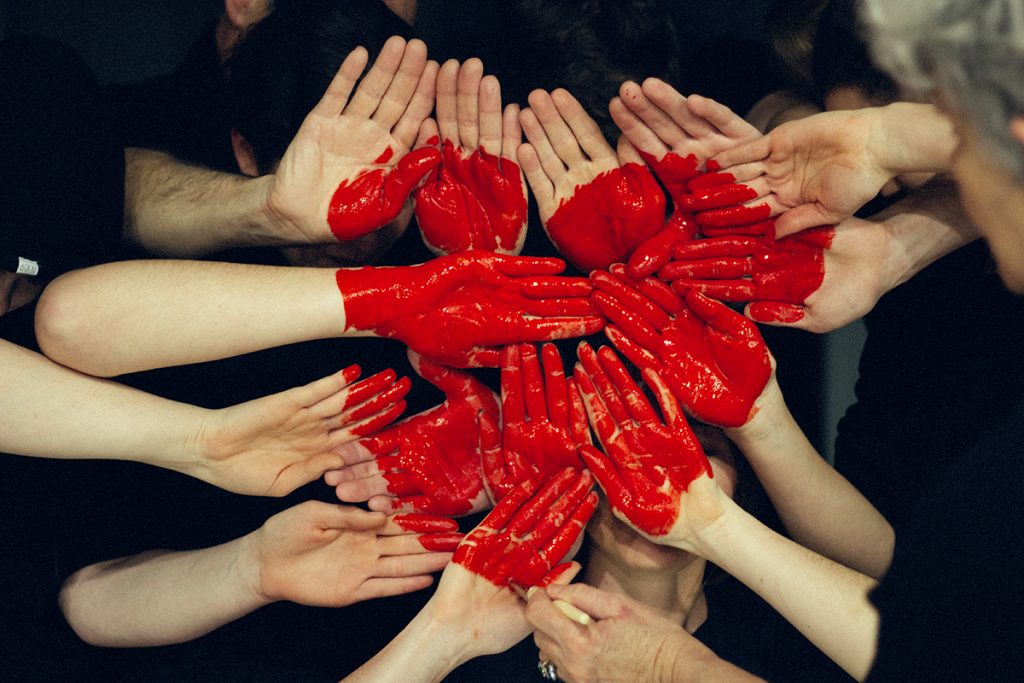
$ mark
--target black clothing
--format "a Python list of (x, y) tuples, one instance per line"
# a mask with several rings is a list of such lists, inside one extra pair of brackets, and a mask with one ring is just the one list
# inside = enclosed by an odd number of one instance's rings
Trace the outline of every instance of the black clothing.
[(72, 269), (112, 259), (120, 240), (123, 208), (124, 160), (118, 131), (92, 74), (79, 56), (59, 43), (42, 38), (20, 37), (0, 42), (0, 197), (0, 271), (19, 272), (19, 258), (35, 262), (38, 266), (36, 277), (46, 281)]
[(860, 361), (860, 375), (855, 388), (857, 401), (839, 422), (834, 464), (899, 531), (919, 497), (934, 489), (951, 463), (956, 462), (979, 437), (1001, 421), (1024, 395), (1024, 355), (1020, 351), (1020, 341), (1024, 336), (1024, 302), (1006, 290), (994, 269), (986, 246), (979, 241), (946, 256), (882, 298), (865, 320), (869, 332)]
[(1024, 478), (1024, 467), (1020, 449), (1024, 439), (1024, 401), (1014, 407), (1009, 417), (949, 469), (934, 492), (921, 500), (905, 533), (898, 537), (892, 567), (872, 596), (881, 616), (878, 654), (868, 681), (1024, 681), (1024, 652), (1017, 643), (1024, 630), (1024, 582), (1020, 579), (1024, 561), (1024, 507), (1021, 503), (1021, 482)]

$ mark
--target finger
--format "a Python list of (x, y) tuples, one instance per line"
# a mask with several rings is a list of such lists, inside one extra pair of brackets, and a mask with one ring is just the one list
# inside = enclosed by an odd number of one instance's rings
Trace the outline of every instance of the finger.
[(316, 526), (323, 529), (346, 529), (356, 531), (366, 531), (383, 528), (387, 522), (386, 516), (376, 512), (369, 512), (353, 506), (335, 504), (318, 501), (307, 501), (299, 505), (309, 516), (310, 521)]
[(628, 280), (625, 266), (621, 264), (612, 264), (609, 269), (612, 274), (624, 282), (628, 282), (665, 311), (671, 315), (676, 315), (685, 308), (682, 299), (674, 293), (666, 283), (654, 277), (647, 277), (637, 281)]
[[(519, 120), (524, 134), (538, 160), (541, 171), (552, 184), (563, 178), (567, 172), (566, 165), (554, 148), (545, 127), (532, 107), (520, 111)], [(521, 146), (519, 153), (520, 163), (526, 173), (527, 171), (527, 161), (522, 158), (523, 151)], [(550, 97), (544, 92), (544, 97)], [(527, 173), (528, 181), (531, 176)], [(534, 181), (530, 180), (531, 187)]]
[(409, 349), (408, 356), (411, 366), (418, 375), (442, 391), (448, 399), (475, 393), (484, 393), (490, 391), (487, 387), (475, 379), (468, 373), (444, 366)]
[[(427, 47), (421, 40), (413, 39), (407, 43), (402, 59), (397, 70), (372, 117), (372, 119), (390, 131), (404, 115), (421, 85), (429, 89), (428, 91), (432, 96), (435, 80), (421, 78), (427, 66)], [(429, 114), (429, 110), (422, 112), (423, 97), (421, 99), (419, 108), (422, 114), (421, 118), (412, 124), (409, 132), (417, 130), (421, 120)]]
[[(441, 553), (421, 553), (379, 558), (373, 573), (375, 578), (394, 578), (427, 574), (442, 570), (450, 561), (452, 554), (447, 552)], [(383, 539), (384, 542), (394, 543), (395, 539)], [(416, 539), (404, 539), (413, 541)]]
[(437, 123), (433, 118), (426, 118), (422, 122), (418, 133), (416, 137), (414, 148), (420, 148), (426, 146), (436, 147), (440, 139), (440, 135)]
[(410, 533), (440, 533), (457, 532), (458, 524), (454, 519), (445, 516), (413, 513), (401, 513), (389, 516), (385, 527), (379, 534), (384, 535), (398, 535)]
[(644, 378), (658, 402), (666, 423), (676, 431), (684, 431), (689, 432), (689, 426), (681, 409), (674, 395), (662, 378), (660, 374), (646, 368), (641, 371)]
[(569, 434), (569, 414), (568, 393), (562, 360), (557, 348), (552, 344), (545, 344), (542, 348), (542, 358), (544, 377), (544, 391), (547, 401), (547, 409), (546, 413), (551, 424), (564, 433)]
[[(362, 380), (348, 387), (341, 408), (348, 409), (372, 400), (385, 391), (395, 386), (396, 380), (396, 373), (389, 368)], [(405, 397), (403, 392), (396, 400)]]
[(621, 166), (632, 164), (644, 165), (646, 163), (642, 156), (639, 152), (624, 136), (620, 136), (617, 142), (616, 149), (616, 155)]
[(530, 344), (520, 344), (520, 366), (527, 416), (531, 421), (546, 420), (548, 416), (544, 390), (544, 382), (538, 357), (534, 346)]
[(685, 296), (687, 291), (695, 289), (707, 296), (720, 301), (731, 302), (749, 302), (756, 297), (755, 285), (749, 280), (701, 280), (685, 278), (681, 278), (672, 281), (672, 288), (678, 293)]
[(429, 575), (395, 578), (371, 578), (363, 582), (353, 594), (353, 602), (357, 602), (386, 597), (396, 596), (413, 592), (427, 588), (433, 583), (433, 577)]
[(523, 143), (517, 148), (516, 158), (526, 178), (532, 193), (537, 197), (542, 220), (546, 220), (555, 211), (554, 200), (554, 186), (549, 177), (542, 167), (535, 148), (530, 143)]
[[(560, 163), (570, 168), (586, 161), (579, 141), (566, 121), (556, 105), (551, 94), (543, 90), (534, 90), (528, 97), (530, 108), (540, 125), (553, 153)], [(528, 131), (527, 138), (534, 142)], [(526, 122), (522, 121), (525, 130)]]
[[(620, 96), (613, 98), (609, 104), (609, 111), (613, 120), (622, 132), (624, 136), (636, 149), (640, 150), (656, 159), (660, 159), (668, 153), (669, 148), (623, 100), (624, 96), (623, 91), (631, 84), (627, 81), (620, 89)], [(632, 82), (632, 87), (627, 92), (639, 91), (638, 85)]]
[(647, 351), (656, 352), (664, 345), (661, 335), (643, 318), (625, 307), (617, 300), (610, 298), (603, 292), (599, 292), (594, 295), (594, 303), (608, 319), (615, 326), (631, 339), (630, 340)]
[(707, 238), (741, 237), (745, 236), (752, 237), (764, 237), (775, 234), (775, 219), (768, 219), (768, 220), (742, 225), (726, 225), (722, 227), (712, 227), (708, 225), (701, 226), (700, 231)]
[[(560, 504), (563, 511), (567, 504), (560, 501), (563, 495), (579, 486), (580, 474), (570, 468), (566, 468), (543, 484), (539, 491), (521, 506), (509, 520), (506, 525), (507, 530), (515, 537), (523, 537), (532, 532), (538, 533), (536, 529), (543, 522), (545, 528), (554, 521), (548, 519), (548, 515), (556, 504)], [(588, 489), (590, 480), (588, 476), (587, 481)]]
[(738, 145), (715, 155), (711, 158), (720, 169), (735, 173), (731, 167), (741, 164), (761, 161), (767, 158), (771, 151), (771, 141), (770, 136), (763, 136), (749, 142)]
[(345, 463), (339, 454), (331, 452), (323, 452), (308, 456), (297, 462), (291, 464), (279, 472), (268, 490), (268, 494), (274, 496), (286, 495), (298, 488), (321, 477), (328, 471), (334, 471)]
[[(421, 555), (431, 552), (453, 552), (462, 540), (462, 534), (449, 532), (442, 534), (421, 534), (383, 535), (378, 537), (377, 549), (380, 557), (388, 557), (399, 558), (407, 556)], [(423, 572), (413, 572), (418, 574)]]
[(522, 340), (529, 342), (541, 342), (589, 336), (598, 332), (604, 327), (605, 323), (604, 317), (556, 317), (523, 321), (520, 325), (518, 337)]
[[(417, 135), (423, 133), (422, 124), (428, 120), (434, 107), (437, 75), (439, 67), (436, 61), (430, 60), (426, 64), (419, 78), (414, 94), (395, 125), (391, 129), (392, 134), (405, 148), (412, 148), (417, 140), (422, 139), (424, 145), (430, 135), (421, 138)], [(435, 123), (433, 133), (437, 135)]]
[(647, 78), (642, 85), (644, 94), (648, 97), (653, 106), (659, 108), (667, 114), (678, 128), (684, 131), (686, 136), (699, 143), (711, 141), (719, 135), (719, 130), (707, 121), (704, 117), (696, 115), (688, 106), (687, 98), (670, 85), (658, 78)]
[(596, 271), (591, 274), (590, 280), (598, 291), (592, 297), (596, 305), (608, 316), (608, 312), (601, 308), (602, 303), (614, 302), (618, 308), (636, 315), (648, 323), (652, 328), (651, 332), (663, 330), (671, 321), (671, 316), (658, 303), (639, 291), (636, 281), (628, 281), (609, 272)]
[(480, 86), (483, 73), (483, 65), (480, 59), (472, 58), (463, 63), (459, 71), (457, 86), (457, 118), (459, 129), (459, 136), (463, 147), (468, 150), (477, 150), (479, 145), (479, 108)]
[(727, 236), (695, 240), (675, 245), (672, 251), (674, 258), (679, 261), (703, 259), (711, 259), (721, 257), (752, 257), (762, 245), (762, 241), (746, 236)]
[[(578, 345), (578, 355), (580, 362), (577, 368), (582, 366), (583, 374), (592, 386), (596, 389), (608, 412), (617, 425), (624, 425), (631, 421), (630, 415), (614, 385), (601, 366), (596, 353), (589, 344), (583, 342)], [(584, 393), (585, 400), (589, 389), (580, 373), (576, 373), (576, 379)], [(607, 446), (606, 442), (602, 440), (603, 444)]]
[(724, 229), (758, 223), (767, 220), (772, 214), (772, 209), (768, 201), (756, 200), (755, 204), (743, 204), (720, 209), (716, 209), (695, 213), (694, 219), (702, 229)]
[[(658, 105), (650, 99), (648, 92), (649, 81), (663, 83), (654, 79), (646, 79), (643, 86), (626, 83), (620, 91), (620, 96), (631, 111), (671, 150), (679, 150), (686, 154), (691, 152), (680, 149), (692, 142), (691, 138), (699, 136), (691, 133), (684, 127), (684, 123), (692, 127), (703, 138), (711, 128), (706, 125), (702, 127), (696, 125), (696, 121), (685, 108), (685, 101), (680, 94), (672, 89), (676, 96), (672, 101), (671, 115), (668, 109)], [(676, 120), (679, 105), (688, 116)]]
[(471, 534), (481, 531), (485, 533), (495, 532), (504, 529), (509, 521), (525, 501), (529, 499), (536, 487), (532, 482), (524, 481), (519, 484), (497, 504)]
[(457, 147), (461, 145), (461, 140), (459, 136), (457, 88), (460, 65), (457, 60), (450, 59), (440, 66), (437, 77), (436, 88), (436, 115), (442, 140), (451, 142)]
[(660, 368), (661, 364), (655, 355), (637, 344), (614, 325), (608, 325), (605, 330), (606, 336), (615, 348), (638, 367)]
[(380, 414), (385, 411), (391, 411), (394, 405), (403, 401), (411, 387), (411, 380), (407, 377), (403, 377), (375, 395), (370, 396), (367, 400), (350, 408), (341, 415), (343, 424), (355, 423)]
[(619, 357), (608, 347), (602, 347), (598, 353), (598, 358), (602, 367), (611, 381), (626, 407), (632, 419), (638, 422), (657, 422), (657, 416), (639, 387), (629, 374)]
[(478, 120), (479, 126), (479, 149), (496, 156), (502, 154), (503, 111), (502, 113), (500, 83), (494, 75), (488, 75), (481, 80), (479, 86)]
[(586, 584), (577, 583), (568, 585), (553, 584), (544, 590), (550, 598), (563, 600), (580, 609), (599, 620), (620, 617), (626, 613), (627, 607), (617, 594), (604, 591)]
[(592, 443), (587, 414), (579, 388), (574, 379), (568, 378), (566, 383), (569, 407), (569, 432), (574, 444), (588, 444)]
[(502, 406), (503, 425), (507, 427), (511, 425), (522, 425), (526, 418), (526, 410), (520, 359), (520, 344), (509, 344), (503, 348), (501, 378)]
[(833, 225), (842, 221), (846, 216), (827, 210), (818, 203), (797, 206), (784, 211), (775, 220), (775, 233), (777, 240), (804, 230), (826, 225)]
[(348, 54), (336, 73), (323, 96), (310, 114), (333, 117), (339, 115), (345, 108), (349, 97), (355, 85), (366, 66), (368, 59), (368, 54), (365, 48), (358, 47)]
[(679, 206), (688, 211), (702, 211), (738, 205), (765, 196), (769, 193), (768, 182), (766, 178), (762, 177), (746, 184), (731, 183), (719, 185), (703, 190), (695, 192), (681, 198)]
[(326, 417), (337, 411), (323, 411), (325, 400), (335, 396), (340, 393), (344, 395), (351, 392), (350, 384), (358, 378), (361, 371), (360, 367), (354, 364), (328, 376), (299, 387), (282, 392), (286, 395), (292, 395), (302, 407), (311, 409), (320, 417)]
[(503, 159), (507, 159), (513, 161), (517, 160), (517, 151), (522, 141), (522, 130), (519, 121), (520, 108), (517, 104), (513, 103), (505, 107), (502, 118), (501, 146), (501, 150), (500, 154)]
[(633, 279), (641, 279), (651, 275), (668, 262), (673, 248), (677, 245), (692, 241), (697, 232), (697, 226), (690, 216), (684, 212), (678, 211), (673, 213), (660, 232), (637, 247), (629, 258), (627, 273)]
[(359, 85), (344, 109), (344, 113), (351, 116), (369, 119), (377, 109), (389, 86), (400, 66), (405, 55), (406, 43), (405, 39), (399, 36), (392, 36), (383, 45), (376, 60)]
[(800, 324), (805, 318), (805, 307), (796, 304), (769, 302), (752, 302), (744, 310), (745, 315), (756, 322), (777, 326), (791, 326), (806, 329)]
[(763, 342), (757, 329), (745, 318), (720, 302), (711, 299), (695, 290), (689, 290), (686, 295), (687, 304), (696, 315), (708, 325), (732, 338), (752, 340)]
[(679, 279), (702, 279), (711, 280), (740, 278), (751, 275), (754, 266), (748, 258), (714, 258), (710, 259), (671, 262), (659, 270), (658, 276), (669, 281)]
[(585, 154), (593, 161), (599, 163), (602, 171), (619, 166), (613, 149), (605, 138), (599, 127), (592, 117), (587, 113), (577, 99), (566, 90), (559, 88), (552, 92), (551, 99), (556, 107), (560, 116), (569, 127), (573, 137)]
[(697, 94), (692, 94), (686, 98), (686, 105), (694, 115), (705, 120), (724, 135), (738, 141), (747, 141), (755, 139), (761, 136), (760, 131), (726, 106), (713, 99)]
[(626, 480), (620, 471), (618, 463), (612, 458), (592, 446), (582, 445), (578, 449), (578, 454), (594, 477), (598, 484), (604, 492), (613, 509), (624, 510), (631, 509), (632, 499)]

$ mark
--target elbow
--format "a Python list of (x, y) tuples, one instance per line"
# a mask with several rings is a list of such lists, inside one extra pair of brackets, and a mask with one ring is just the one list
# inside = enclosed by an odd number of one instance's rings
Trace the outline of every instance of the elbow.
[(116, 643), (105, 637), (100, 624), (102, 620), (98, 610), (92, 609), (87, 603), (88, 582), (87, 575), (90, 571), (90, 566), (80, 570), (67, 579), (61, 589), (59, 596), (59, 605), (62, 613), (69, 626), (82, 641), (91, 645), (103, 647), (115, 646)]
[(35, 316), (35, 330), (38, 343), (44, 354), (52, 360), (75, 370), (99, 377), (107, 377), (119, 374), (118, 369), (106, 363), (101, 351), (105, 344), (103, 339), (107, 326), (97, 319), (97, 297), (91, 296), (78, 285), (79, 277), (75, 271), (59, 277), (47, 286), (39, 300)]

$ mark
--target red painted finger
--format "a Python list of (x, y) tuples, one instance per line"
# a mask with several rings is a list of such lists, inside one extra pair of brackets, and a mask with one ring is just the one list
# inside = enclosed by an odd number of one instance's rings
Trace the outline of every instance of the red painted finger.
[(591, 437), (586, 409), (578, 387), (574, 379), (570, 378), (566, 380), (569, 409), (569, 432), (574, 444), (591, 444)]
[(646, 367), (658, 370), (662, 369), (662, 364), (654, 354), (636, 344), (617, 327), (610, 324), (605, 330), (606, 336), (615, 348), (627, 358), (636, 366), (642, 368)]
[(415, 513), (406, 513), (393, 516), (393, 520), (402, 530), (418, 533), (440, 533), (457, 531), (458, 523), (448, 517)]
[(686, 211), (702, 211), (735, 206), (757, 198), (758, 194), (754, 189), (746, 185), (738, 184), (726, 184), (698, 190), (681, 198), (679, 205)]
[[(364, 393), (363, 403), (350, 403), (346, 401), (346, 408), (353, 407), (344, 414), (346, 421), (353, 422), (357, 421), (380, 412), (390, 405), (400, 401), (406, 396), (411, 388), (411, 381), (407, 376), (389, 386), (385, 384), (378, 393)], [(392, 381), (394, 378), (394, 371), (386, 371), (392, 373)]]
[(577, 487), (582, 474), (567, 468), (553, 478), (549, 479), (531, 499), (523, 504), (511, 519), (507, 522), (506, 527), (515, 537), (522, 537), (534, 530), (542, 523), (547, 524), (546, 519), (555, 505), (566, 506), (560, 500), (564, 495)]
[(608, 347), (602, 347), (598, 353), (599, 361), (618, 392), (627, 408), (632, 419), (638, 422), (657, 421), (658, 417), (639, 387), (630, 375), (617, 355)]
[(608, 376), (599, 361), (596, 353), (588, 343), (584, 342), (578, 346), (578, 357), (586, 374), (598, 392), (609, 413), (616, 423), (621, 426), (629, 422), (631, 417), (617, 389)]
[(618, 428), (615, 421), (609, 412), (596, 387), (579, 362), (575, 367), (574, 378), (579, 388), (582, 399), (586, 407), (592, 425), (598, 437), (599, 442), (604, 443), (610, 440), (616, 432)]
[(606, 495), (612, 508), (620, 510), (629, 509), (633, 504), (633, 495), (626, 480), (610, 457), (593, 447), (582, 444), (577, 451)]
[(744, 302), (752, 300), (755, 296), (755, 284), (749, 280), (699, 280), (682, 278), (672, 281), (672, 288), (678, 293), (684, 296), (688, 290), (694, 289), (713, 299), (729, 302)]
[(612, 324), (616, 326), (638, 345), (648, 350), (655, 350), (661, 347), (661, 335), (645, 320), (633, 311), (626, 308), (617, 300), (611, 298), (602, 292), (598, 292), (594, 296), (595, 305), (599, 308)]
[(749, 257), (758, 251), (761, 245), (761, 241), (752, 237), (731, 235), (729, 236), (702, 239), (676, 245), (673, 251), (673, 258), (677, 261), (688, 261), (724, 257)]
[(409, 195), (425, 177), (441, 163), (441, 153), (433, 147), (422, 147), (403, 156), (392, 171), (385, 178), (383, 191), (384, 195), (385, 205), (389, 207), (389, 212), (394, 209), (394, 216), (397, 216)]
[(544, 390), (547, 402), (547, 414), (549, 422), (562, 432), (569, 433), (569, 415), (568, 396), (564, 369), (560, 355), (556, 346), (552, 344), (545, 344), (541, 350), (544, 379)]
[(418, 537), (418, 541), (425, 550), (432, 552), (454, 552), (459, 546), (465, 535), (461, 533), (441, 533), (437, 534), (425, 534)]
[(695, 220), (706, 235), (706, 229), (717, 229), (754, 224), (764, 221), (769, 218), (771, 211), (770, 206), (766, 203), (762, 203), (752, 206), (744, 205), (706, 211), (695, 214)]
[(696, 290), (691, 290), (686, 293), (686, 301), (693, 313), (708, 325), (733, 338), (753, 341), (763, 345), (763, 340), (756, 328), (745, 318), (720, 302), (707, 297)]
[(591, 297), (597, 307), (601, 309), (596, 300), (601, 293), (607, 298), (615, 299), (624, 308), (637, 314), (650, 324), (656, 330), (661, 330), (671, 321), (668, 314), (652, 300), (637, 290), (634, 283), (628, 283), (610, 272), (596, 271), (591, 274), (591, 279), (598, 291)]
[(687, 213), (676, 211), (669, 219), (660, 232), (636, 248), (631, 255), (628, 262), (627, 271), (630, 277), (638, 279), (648, 276), (654, 273), (670, 259), (672, 250), (676, 245), (685, 243), (693, 239), (697, 231), (697, 225)]
[(701, 224), (701, 232), (705, 238), (710, 238), (728, 236), (751, 236), (762, 237), (774, 235), (774, 229), (775, 221), (772, 219), (754, 222), (747, 224), (727, 224), (721, 225)]
[(526, 418), (526, 411), (521, 368), (520, 363), (520, 344), (508, 344), (504, 349), (502, 355), (501, 381), (502, 403), (502, 416), (504, 426), (524, 423)]
[(752, 302), (747, 308), (747, 315), (753, 320), (764, 323), (773, 324), (792, 324), (801, 321), (805, 315), (803, 306), (793, 304), (765, 302)]
[(364, 437), (376, 432), (390, 424), (400, 417), (405, 410), (407, 405), (403, 399), (395, 403), (387, 406), (379, 412), (366, 418), (360, 423), (353, 426), (349, 426), (351, 433), (357, 436)]
[(750, 275), (753, 271), (753, 266), (749, 259), (743, 258), (716, 258), (712, 259), (681, 261), (673, 261), (667, 264), (659, 271), (658, 275), (665, 280), (669, 281), (681, 278), (696, 279), (732, 279)]

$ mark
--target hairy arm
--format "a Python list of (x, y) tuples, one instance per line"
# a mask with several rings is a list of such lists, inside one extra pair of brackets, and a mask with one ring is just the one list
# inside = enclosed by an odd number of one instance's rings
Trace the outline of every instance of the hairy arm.
[(180, 161), (163, 152), (129, 147), (125, 153), (125, 239), (153, 254), (181, 258), (195, 257), (230, 248), (281, 245), (291, 243), (280, 235), (266, 209), (266, 197), (273, 176), (253, 178), (210, 170)]

